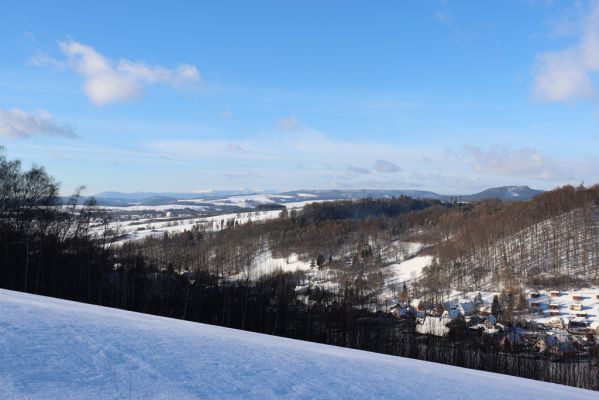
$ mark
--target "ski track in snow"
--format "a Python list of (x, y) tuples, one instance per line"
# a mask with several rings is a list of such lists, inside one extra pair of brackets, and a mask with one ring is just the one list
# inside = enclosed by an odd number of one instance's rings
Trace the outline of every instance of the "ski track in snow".
[(598, 399), (597, 393), (565, 386), (420, 361), (282, 338), (96, 306), (5, 290), (0, 290), (0, 399), (183, 399), (424, 399), (523, 399)]

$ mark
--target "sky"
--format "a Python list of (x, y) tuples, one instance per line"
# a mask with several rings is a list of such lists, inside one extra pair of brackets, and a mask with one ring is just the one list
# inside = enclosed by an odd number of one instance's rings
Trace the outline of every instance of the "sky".
[(150, 2), (0, 1), (0, 143), (7, 158), (22, 160), (24, 167), (42, 165), (60, 182), (63, 195), (84, 184), (86, 195), (106, 191), (200, 192), (204, 190), (231, 190), (280, 191), (300, 189), (405, 189), (430, 190), (446, 194), (473, 193), (486, 188), (507, 185), (526, 185), (540, 189), (599, 182), (599, 1), (389, 1), (367, 2), (327, 1), (278, 1)]

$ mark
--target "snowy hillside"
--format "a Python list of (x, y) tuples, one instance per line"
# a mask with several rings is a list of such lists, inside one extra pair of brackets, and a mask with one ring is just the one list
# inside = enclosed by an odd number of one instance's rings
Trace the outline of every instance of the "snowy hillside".
[(280, 217), (281, 210), (273, 210), (269, 211), (258, 211), (239, 213), (222, 214), (197, 218), (187, 218), (174, 221), (169, 218), (144, 218), (126, 222), (120, 221), (110, 222), (106, 227), (100, 223), (92, 227), (92, 233), (97, 236), (101, 236), (106, 228), (117, 232), (120, 237), (116, 243), (121, 244), (131, 240), (136, 240), (143, 239), (149, 236), (160, 237), (165, 233), (174, 234), (189, 231), (195, 228), (201, 229), (210, 232), (216, 232), (226, 228), (228, 226), (244, 224), (250, 222), (264, 221)]
[(579, 208), (535, 224), (496, 241), (480, 241), (469, 247), (467, 255), (460, 260), (468, 273), (479, 273), (485, 281), (495, 286), (499, 282), (494, 274), (506, 264), (512, 268), (513, 273), (523, 281), (530, 277), (547, 277), (565, 275), (586, 279), (599, 277), (599, 220), (599, 205), (586, 208)]
[(156, 399), (319, 398), (358, 399), (373, 398), (396, 399), (515, 399), (597, 399), (597, 393), (558, 385), (384, 355), (328, 346), (135, 313), (3, 290), (0, 291), (0, 399)]

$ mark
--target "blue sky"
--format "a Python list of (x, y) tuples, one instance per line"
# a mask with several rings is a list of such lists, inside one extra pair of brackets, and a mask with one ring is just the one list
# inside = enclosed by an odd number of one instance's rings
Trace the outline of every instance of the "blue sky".
[(332, 188), (424, 189), (447, 193), (467, 193), (493, 186), (519, 184), (545, 189), (565, 184), (598, 183), (599, 160), (599, 111), (596, 93), (599, 68), (599, 2), (544, 1), (429, 1), (349, 2), (345, 1), (199, 2), (99, 2), (95, 4), (70, 1), (8, 2), (0, 16), (0, 141), (8, 157), (42, 165), (61, 182), (65, 194), (84, 184), (88, 194), (109, 190), (130, 191), (197, 191), (210, 188), (269, 190)]

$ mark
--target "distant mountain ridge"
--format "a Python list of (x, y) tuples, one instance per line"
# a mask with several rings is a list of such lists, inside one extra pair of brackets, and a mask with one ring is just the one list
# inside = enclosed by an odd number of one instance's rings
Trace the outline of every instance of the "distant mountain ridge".
[(526, 201), (543, 192), (526, 186), (504, 186), (488, 189), (478, 193), (468, 194), (445, 195), (430, 191), (410, 190), (372, 190), (368, 189), (342, 190), (337, 189), (329, 190), (297, 190), (278, 193), (258, 193), (245, 189), (234, 191), (208, 191), (199, 193), (171, 192), (134, 192), (130, 193), (111, 191), (98, 193), (94, 197), (99, 205), (116, 207), (145, 206), (189, 205), (196, 204), (211, 208), (219, 204), (233, 204), (240, 208), (248, 207), (252, 208), (259, 204), (282, 204), (306, 201), (345, 200), (367, 198), (385, 198), (407, 196), (418, 199), (430, 199), (444, 201), (478, 201), (496, 198), (503, 201)]
[(527, 186), (505, 186), (503, 187), (491, 188), (475, 194), (463, 196), (459, 197), (463, 200), (472, 201), (477, 201), (495, 198), (505, 201), (516, 201), (529, 200), (539, 194), (544, 192), (541, 190), (532, 189)]
[(214, 197), (224, 197), (234, 195), (252, 193), (248, 190), (244, 189), (243, 190), (231, 191), (216, 191), (208, 190), (200, 192), (127, 192), (109, 191), (98, 193), (94, 195), (95, 198), (118, 199), (137, 200), (139, 201), (151, 198), (164, 198), (187, 199)]

